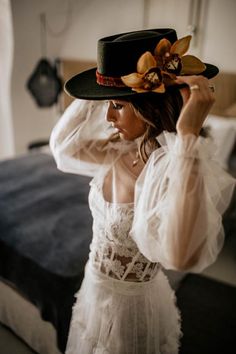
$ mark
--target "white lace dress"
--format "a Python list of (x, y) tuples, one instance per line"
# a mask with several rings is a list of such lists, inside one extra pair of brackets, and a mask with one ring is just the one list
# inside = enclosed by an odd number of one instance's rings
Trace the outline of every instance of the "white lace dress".
[(147, 164), (142, 169), (132, 169), (130, 162), (137, 147), (136, 142), (119, 144), (114, 143), (104, 144), (104, 104), (77, 100), (68, 109), (52, 132), (50, 143), (58, 168), (66, 172), (93, 175), (89, 197), (89, 203), (93, 218), (93, 238), (90, 249), (89, 260), (86, 266), (84, 279), (74, 306), (66, 354), (177, 354), (181, 335), (180, 318), (175, 302), (175, 296), (161, 268), (179, 269), (179, 264), (184, 265), (185, 271), (200, 272), (215, 260), (223, 244), (224, 236), (222, 224), (222, 215), (229, 203), (236, 181), (219, 167), (211, 157), (213, 148), (211, 140), (189, 135), (181, 138), (172, 133), (165, 133), (157, 139), (162, 147), (152, 152)]
[(89, 259), (85, 272), (85, 277), (81, 288), (77, 295), (77, 300), (73, 310), (73, 315), (66, 353), (71, 354), (130, 354), (134, 353), (145, 354), (173, 354), (178, 352), (178, 347), (180, 332), (179, 314), (176, 308), (174, 295), (165, 276), (162, 272), (159, 264), (150, 262), (141, 254), (129, 233), (132, 223), (134, 210), (132, 204), (120, 204), (115, 206), (103, 199), (101, 187), (101, 181), (92, 181), (89, 199), (89, 204), (94, 218), (93, 237)]

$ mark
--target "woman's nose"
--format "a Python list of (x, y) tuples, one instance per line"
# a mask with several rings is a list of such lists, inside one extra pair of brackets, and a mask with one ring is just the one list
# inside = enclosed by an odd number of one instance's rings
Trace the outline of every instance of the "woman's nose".
[(112, 111), (112, 106), (110, 102), (108, 105), (108, 107), (106, 115), (106, 120), (109, 122), (114, 122), (116, 119), (114, 113), (113, 109)]

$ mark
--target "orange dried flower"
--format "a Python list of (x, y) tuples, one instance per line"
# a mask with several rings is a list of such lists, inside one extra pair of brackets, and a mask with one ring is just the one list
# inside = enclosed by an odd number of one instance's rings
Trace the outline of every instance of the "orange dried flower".
[(121, 77), (124, 84), (139, 93), (146, 92), (151, 92), (164, 93), (166, 86), (173, 85), (176, 75), (188, 75), (199, 74), (205, 70), (206, 66), (197, 57), (190, 55), (184, 55), (189, 48), (191, 36), (187, 36), (178, 40), (171, 45), (170, 41), (164, 38), (157, 45), (154, 51), (154, 55), (149, 52), (145, 52), (139, 59), (137, 63), (137, 72), (126, 75)]

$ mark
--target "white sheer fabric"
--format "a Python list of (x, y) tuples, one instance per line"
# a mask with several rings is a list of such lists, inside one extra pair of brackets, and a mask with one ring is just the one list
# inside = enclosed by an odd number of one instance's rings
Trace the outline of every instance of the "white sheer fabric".
[(167, 269), (180, 269), (193, 272), (199, 272), (214, 262), (224, 242), (224, 231), (222, 225), (222, 215), (230, 201), (235, 184), (235, 180), (218, 165), (212, 158), (214, 147), (210, 138), (197, 137), (190, 135), (180, 138), (173, 134), (165, 133), (158, 138), (163, 147), (153, 152), (136, 185), (135, 200), (135, 216), (131, 233), (141, 252), (153, 262), (158, 261)]
[(181, 330), (173, 293), (163, 276), (160, 267), (198, 272), (215, 260), (223, 244), (222, 214), (229, 203), (235, 183), (234, 179), (220, 168), (211, 158), (212, 149), (210, 140), (190, 135), (179, 137), (173, 133), (164, 133), (157, 138), (162, 147), (152, 152), (146, 165), (139, 161), (133, 164), (137, 157), (138, 140), (131, 142), (108, 138), (115, 132), (105, 120), (107, 104), (103, 102), (75, 100), (67, 110), (53, 131), (50, 140), (50, 145), (59, 169), (68, 172), (92, 176), (89, 203), (93, 218), (93, 238), (90, 248), (89, 260), (85, 273), (85, 278), (74, 309), (67, 349), (67, 354), (177, 354)]
[(116, 132), (114, 128), (105, 121), (107, 106), (106, 102), (78, 100), (74, 100), (65, 112), (52, 132), (50, 140), (50, 146), (53, 153), (59, 169), (65, 172), (73, 173), (91, 176), (97, 175), (98, 171), (104, 170), (109, 164), (114, 165), (115, 160), (125, 152), (129, 152), (134, 143), (124, 142), (117, 144), (105, 142), (112, 134)]

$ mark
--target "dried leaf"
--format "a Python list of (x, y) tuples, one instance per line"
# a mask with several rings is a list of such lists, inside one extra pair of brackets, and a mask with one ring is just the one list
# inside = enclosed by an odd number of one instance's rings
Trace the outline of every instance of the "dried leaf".
[(172, 46), (170, 50), (171, 55), (172, 54), (175, 53), (180, 55), (181, 56), (185, 54), (189, 48), (190, 43), (192, 36), (190, 35), (187, 36), (182, 38), (176, 41)]
[(164, 53), (170, 52), (171, 45), (170, 41), (165, 38), (164, 38), (160, 40), (156, 47), (154, 51), (155, 56), (163, 56), (166, 54)]
[(156, 62), (155, 59), (151, 53), (147, 51), (139, 58), (137, 65), (137, 72), (141, 74), (143, 74), (151, 68), (156, 66)]
[(142, 86), (143, 84), (143, 82), (142, 75), (141, 75), (137, 73), (131, 73), (131, 74), (124, 76), (121, 77), (121, 79), (126, 86), (134, 88), (138, 88)]
[(201, 60), (194, 56), (190, 55), (186, 55), (181, 58), (182, 62), (182, 66), (181, 75), (190, 75), (199, 74), (203, 72), (206, 68), (206, 66)]

